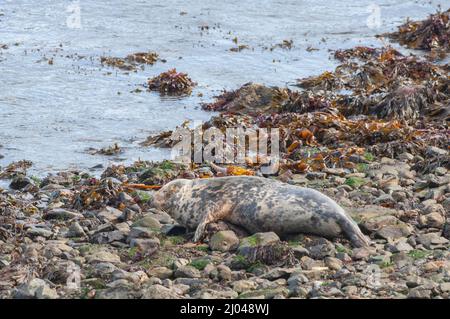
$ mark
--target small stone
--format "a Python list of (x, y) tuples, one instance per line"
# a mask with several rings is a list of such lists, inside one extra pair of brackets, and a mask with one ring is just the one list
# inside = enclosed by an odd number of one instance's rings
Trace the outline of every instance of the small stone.
[(419, 222), (420, 226), (428, 228), (440, 228), (444, 227), (445, 219), (440, 213), (435, 212), (425, 215), (421, 215), (419, 218)]
[(52, 231), (49, 230), (44, 228), (38, 227), (33, 226), (33, 227), (28, 228), (26, 232), (28, 236), (34, 237), (39, 236), (43, 237), (48, 238), (52, 237), (53, 235)]
[(101, 211), (97, 214), (97, 217), (103, 222), (114, 222), (116, 221), (122, 216), (123, 212), (113, 207), (107, 206)]
[(324, 261), (326, 266), (331, 269), (337, 271), (341, 269), (343, 265), (343, 262), (340, 260), (336, 258), (332, 257), (326, 257)]
[(226, 281), (230, 281), (232, 278), (232, 272), (230, 268), (227, 266), (222, 264), (217, 266), (218, 278), (219, 280)]
[(132, 227), (128, 236), (130, 240), (134, 238), (153, 238), (157, 235), (154, 230), (144, 227)]
[(440, 290), (443, 292), (450, 292), (450, 282), (445, 282), (447, 283), (441, 283), (440, 286)]
[(143, 290), (143, 293), (142, 298), (145, 299), (179, 299), (182, 297), (173, 290), (157, 284), (148, 287)]
[(136, 247), (147, 256), (149, 256), (153, 254), (158, 250), (160, 246), (160, 242), (158, 238), (147, 239), (143, 239), (135, 238), (130, 241), (130, 247)]
[(132, 224), (132, 227), (141, 227), (148, 228), (152, 230), (159, 230), (161, 229), (161, 225), (159, 221), (153, 217), (149, 215), (145, 215), (145, 216), (138, 220)]
[(448, 243), (449, 242), (446, 238), (442, 237), (441, 237), (439, 233), (425, 233), (427, 234), (422, 234), (418, 235), (416, 239), (418, 243), (422, 244), (426, 249), (434, 249), (436, 245), (437, 246), (442, 246)]
[(81, 226), (78, 222), (73, 222), (70, 226), (67, 235), (67, 237), (71, 238), (76, 237), (85, 237), (86, 235), (86, 234)]
[(431, 291), (427, 289), (423, 289), (423, 288), (419, 286), (410, 290), (407, 297), (410, 299), (430, 299), (431, 297)]
[(400, 223), (396, 225), (388, 225), (384, 227), (383, 227), (376, 232), (376, 235), (381, 238), (388, 240), (393, 240), (397, 239), (411, 235), (411, 230), (409, 226), (403, 223)]
[(170, 278), (173, 276), (173, 271), (170, 269), (166, 267), (154, 267), (156, 268), (152, 268), (149, 272), (149, 275), (152, 276), (162, 279), (162, 280)]
[(238, 247), (239, 243), (239, 239), (233, 231), (229, 230), (224, 230), (226, 231), (220, 231), (214, 234), (211, 238), (209, 242), (209, 246), (212, 251), (217, 250), (223, 252), (231, 251), (236, 249)]
[(178, 278), (200, 278), (201, 276), (201, 274), (199, 270), (191, 266), (187, 265), (186, 266), (182, 266), (178, 267), (174, 274), (175, 277)]
[(48, 299), (53, 299), (58, 298), (56, 291), (49, 287), (46, 281), (38, 278), (35, 278), (27, 283), (20, 285), (13, 293), (13, 297), (16, 299), (33, 299), (37, 298)]
[(120, 263), (120, 257), (116, 254), (110, 252), (106, 250), (99, 250), (93, 252), (86, 256), (86, 258), (89, 263), (102, 262), (116, 263)]
[(253, 281), (249, 280), (239, 280), (237, 281), (232, 283), (233, 290), (239, 293), (241, 293), (246, 291), (255, 290), (257, 287), (257, 283)]
[(47, 212), (43, 217), (45, 219), (49, 220), (53, 219), (64, 220), (68, 220), (76, 218), (83, 218), (83, 215), (79, 213), (70, 211), (62, 208), (56, 208)]

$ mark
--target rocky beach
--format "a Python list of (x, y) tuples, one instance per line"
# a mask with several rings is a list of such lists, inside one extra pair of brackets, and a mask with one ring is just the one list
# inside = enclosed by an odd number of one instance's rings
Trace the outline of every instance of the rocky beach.
[[(30, 160), (12, 161), (0, 169), (0, 298), (53, 299), (59, 298), (104, 299), (192, 299), (379, 298), (450, 299), (450, 83), (448, 57), (450, 50), (450, 10), (445, 8), (420, 21), (408, 21), (392, 33), (377, 35), (393, 42), (379, 47), (361, 45), (329, 52), (336, 68), (298, 79), (290, 87), (253, 82), (243, 83), (237, 88), (220, 92), (213, 98), (200, 104), (201, 109), (211, 113), (210, 119), (197, 127), (188, 120), (177, 127), (192, 131), (213, 128), (223, 132), (231, 126), (251, 130), (276, 128), (280, 130), (280, 163), (276, 174), (264, 174), (261, 163), (249, 157), (241, 164), (201, 163), (182, 163), (171, 160), (138, 160), (131, 163), (115, 163), (101, 169), (101, 173), (80, 169), (70, 169), (37, 176), (31, 173), (33, 164)], [(192, 242), (194, 230), (185, 228), (165, 212), (155, 208), (151, 200), (160, 187), (175, 179), (215, 178), (221, 176), (260, 176), (320, 191), (337, 201), (371, 240), (371, 246), (354, 248), (346, 238), (331, 239), (305, 234), (295, 234), (281, 238), (273, 232), (249, 233), (238, 225), (221, 222), (207, 224), (207, 237), (201, 242)], [(154, 51), (127, 53), (124, 57), (102, 56), (101, 63), (106, 69), (133, 72), (156, 63), (166, 63), (164, 70), (133, 90), (137, 93), (184, 98), (193, 94), (197, 79), (186, 73), (178, 71)], [(141, 148), (169, 150), (179, 142), (173, 138), (174, 129), (152, 134), (138, 142)], [(125, 154), (117, 143), (106, 148), (90, 148), (89, 153), (112, 157)], [(243, 54), (248, 49), (235, 38), (232, 53)], [(407, 53), (394, 46), (397, 42), (418, 52)], [(285, 41), (278, 46), (288, 50), (291, 42)]]

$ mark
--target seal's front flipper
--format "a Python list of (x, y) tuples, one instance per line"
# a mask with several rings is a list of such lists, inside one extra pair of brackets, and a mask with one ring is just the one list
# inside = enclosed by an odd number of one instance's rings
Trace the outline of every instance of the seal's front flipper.
[(210, 212), (209, 212), (204, 215), (196, 229), (195, 234), (193, 240), (194, 242), (198, 242), (202, 240), (205, 234), (207, 225), (210, 223), (217, 221), (217, 219), (215, 219), (213, 214)]
[(196, 242), (200, 241), (204, 237), (206, 230), (207, 225), (210, 223), (216, 222), (220, 220), (226, 220), (231, 211), (232, 203), (227, 202), (219, 206), (216, 204), (212, 204), (208, 205), (209, 209), (204, 213), (204, 215), (200, 221), (199, 225), (197, 226), (193, 240)]

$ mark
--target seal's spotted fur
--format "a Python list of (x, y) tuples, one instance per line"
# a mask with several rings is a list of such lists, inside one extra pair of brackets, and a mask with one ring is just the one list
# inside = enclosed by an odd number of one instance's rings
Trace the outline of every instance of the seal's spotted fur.
[(327, 237), (337, 237), (343, 234), (347, 236), (356, 247), (368, 246), (369, 241), (362, 233), (356, 224), (335, 201), (315, 190), (296, 186), (261, 177), (239, 176), (195, 180), (177, 179), (167, 184), (156, 193), (154, 199), (155, 205), (169, 214), (181, 224), (191, 229), (196, 229), (194, 240), (199, 241), (202, 237), (208, 223), (222, 220), (244, 228), (251, 233), (272, 231), (281, 236), (289, 234), (306, 233)]

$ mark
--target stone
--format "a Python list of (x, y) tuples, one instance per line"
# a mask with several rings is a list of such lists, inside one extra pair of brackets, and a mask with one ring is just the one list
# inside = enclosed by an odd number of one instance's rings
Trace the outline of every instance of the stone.
[(237, 292), (237, 293), (241, 293), (246, 291), (255, 290), (257, 287), (257, 283), (253, 281), (249, 280), (239, 280), (232, 283), (233, 290)]
[(166, 267), (154, 267), (148, 272), (150, 276), (153, 276), (163, 280), (166, 279), (171, 278), (173, 275), (173, 271), (170, 269)]
[(142, 298), (145, 299), (179, 299), (182, 297), (181, 296), (171, 289), (165, 287), (161, 285), (156, 284), (145, 288), (143, 291)]
[(160, 242), (158, 238), (144, 239), (139, 238), (135, 238), (130, 240), (130, 247), (137, 247), (144, 255), (149, 256), (157, 252), (160, 246)]
[(389, 241), (401, 238), (410, 236), (412, 232), (411, 227), (404, 223), (399, 223), (396, 225), (388, 225), (384, 227), (383, 227), (376, 232), (377, 237), (385, 239)]
[(178, 278), (199, 278), (202, 276), (201, 275), (200, 271), (192, 266), (187, 265), (185, 266), (181, 266), (177, 268), (174, 274), (175, 277)]
[(122, 216), (123, 212), (113, 207), (107, 206), (97, 214), (97, 217), (103, 222), (114, 222), (118, 221), (121, 216)]
[(425, 289), (419, 286), (419, 287), (414, 288), (409, 291), (407, 298), (412, 299), (430, 299), (431, 297), (431, 290)]
[(132, 224), (132, 227), (141, 227), (148, 228), (152, 230), (159, 230), (161, 229), (161, 225), (159, 221), (153, 217), (148, 214), (136, 221)]
[(57, 219), (60, 220), (69, 220), (77, 218), (79, 219), (83, 218), (83, 215), (79, 213), (70, 211), (62, 208), (56, 208), (50, 210), (46, 213), (44, 214), (43, 218), (47, 220)]
[(445, 218), (439, 213), (435, 212), (424, 215), (419, 216), (419, 224), (421, 227), (430, 228), (441, 228), (443, 227), (445, 223)]
[(145, 227), (132, 227), (130, 231), (128, 236), (130, 240), (134, 238), (153, 238), (157, 236), (156, 232), (153, 230), (149, 228)]
[(441, 246), (446, 244), (450, 241), (443, 237), (441, 237), (439, 233), (427, 233), (425, 234), (419, 234), (416, 238), (417, 242), (421, 244), (427, 249), (432, 249), (437, 248), (434, 246)]
[(47, 229), (39, 227), (31, 226), (33, 227), (28, 228), (26, 232), (27, 234), (28, 235), (32, 237), (40, 236), (45, 238), (49, 238), (53, 236), (53, 232)]
[(225, 281), (230, 281), (232, 278), (232, 272), (230, 268), (228, 266), (224, 265), (220, 264), (222, 265), (218, 265), (217, 268), (218, 276), (217, 274), (218, 280)]
[(121, 261), (119, 256), (106, 250), (101, 249), (93, 252), (92, 252), (86, 256), (87, 261), (90, 263), (103, 262), (116, 263), (120, 263)]
[(58, 295), (54, 289), (50, 288), (46, 281), (38, 278), (35, 278), (30, 281), (21, 285), (13, 291), (13, 298), (18, 299), (54, 299), (58, 298)]
[(75, 221), (70, 225), (69, 230), (66, 236), (70, 238), (79, 237), (85, 237), (86, 235), (85, 231), (84, 230), (79, 223)]
[(233, 231), (229, 230), (224, 230), (226, 231), (220, 231), (214, 234), (211, 238), (209, 242), (209, 246), (211, 250), (215, 250), (223, 252), (231, 251), (236, 249), (239, 245), (239, 239)]
[(331, 269), (337, 271), (341, 269), (343, 265), (343, 262), (340, 260), (336, 258), (332, 257), (326, 257), (324, 261), (326, 266)]

